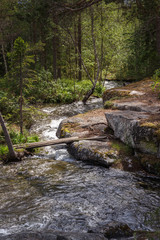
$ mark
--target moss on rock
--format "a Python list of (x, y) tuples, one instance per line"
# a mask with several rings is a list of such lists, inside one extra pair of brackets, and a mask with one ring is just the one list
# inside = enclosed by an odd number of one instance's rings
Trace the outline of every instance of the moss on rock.
[(143, 140), (143, 142), (141, 139), (140, 144), (142, 150), (143, 148), (144, 152), (147, 152), (153, 154), (157, 154), (158, 148), (157, 143), (156, 143), (152, 141), (147, 141)]
[(79, 124), (75, 122), (76, 123), (72, 123), (68, 122), (69, 123), (64, 123), (61, 128), (60, 138), (69, 137), (71, 136), (71, 133), (75, 131), (75, 127), (76, 129), (79, 125)]
[(140, 154), (140, 161), (143, 167), (149, 172), (157, 175), (160, 176), (160, 159), (155, 157), (156, 156), (153, 156), (145, 154)]
[(132, 148), (129, 146), (117, 140), (114, 140), (112, 143), (112, 148), (116, 150), (117, 150), (120, 155), (126, 155), (124, 156), (128, 155), (127, 156), (133, 155), (133, 148)]

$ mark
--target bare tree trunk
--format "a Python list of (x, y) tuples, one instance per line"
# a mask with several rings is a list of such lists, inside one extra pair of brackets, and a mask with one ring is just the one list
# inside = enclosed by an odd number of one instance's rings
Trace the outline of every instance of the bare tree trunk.
[(5, 125), (4, 120), (1, 114), (1, 111), (0, 114), (0, 121), (2, 129), (4, 133), (6, 143), (8, 147), (9, 151), (10, 158), (13, 160), (16, 160), (17, 158), (15, 151), (14, 151), (13, 147), (9, 134)]
[[(53, 36), (52, 42), (53, 50), (53, 77), (56, 82), (57, 79), (57, 53), (56, 49), (57, 51), (56, 42), (56, 36)], [(55, 30), (54, 34), (56, 34), (56, 30), (54, 29)]]
[(102, 76), (103, 64), (104, 52), (103, 54), (104, 48), (104, 39), (103, 35), (104, 37), (103, 33), (104, 35), (103, 30), (103, 11), (102, 2), (101, 4), (101, 53), (100, 66), (101, 66), (100, 69), (100, 81), (102, 81)]
[(158, 15), (156, 18), (156, 43), (158, 56), (160, 56), (160, 18)]
[(72, 70), (71, 57), (71, 49), (69, 45), (69, 54), (68, 52), (69, 58), (69, 71), (70, 79), (72, 79)]
[(61, 63), (61, 58), (60, 43), (60, 36), (58, 31), (57, 38), (57, 60), (58, 64), (56, 65), (58, 65), (57, 70), (57, 78), (61, 79), (61, 66), (60, 61)]
[[(81, 44), (82, 36), (81, 21), (81, 13), (79, 13), (78, 20), (78, 48), (80, 55), (82, 55), (81, 50)], [(79, 55), (78, 63), (79, 69), (78, 76), (78, 80), (81, 81), (82, 79), (82, 61), (80, 56)]]
[(53, 35), (54, 33), (52, 40), (53, 57), (53, 77), (56, 82), (57, 80), (57, 51), (58, 53), (57, 48), (58, 48), (57, 39), (58, 32), (57, 25), (57, 18), (54, 14), (54, 11), (53, 14), (53, 21), (54, 25), (53, 30)]
[(43, 69), (47, 70), (47, 51), (46, 46), (47, 44), (46, 39), (46, 35), (44, 27), (44, 26), (41, 22), (41, 28), (40, 26), (41, 30), (40, 28), (41, 34), (41, 40), (43, 44), (44, 42), (44, 49), (40, 54), (40, 59), (41, 65), (45, 68)]
[(2, 52), (3, 58), (5, 69), (5, 73), (9, 72), (8, 71), (7, 63), (6, 58), (6, 56), (4, 48), (4, 44), (2, 42)]
[(93, 84), (94, 83), (86, 67), (81, 55), (79, 51), (76, 43), (69, 29), (65, 30), (67, 29), (63, 28), (70, 36), (72, 41), (77, 49), (78, 54), (81, 59), (82, 63), (82, 65), (87, 75), (87, 76), (92, 83)]
[(23, 111), (22, 107), (23, 103), (23, 92), (22, 94), (23, 89), (23, 85), (22, 70), (22, 59), (20, 55), (20, 101), (19, 99), (20, 105), (20, 133), (23, 134)]
[(77, 53), (77, 27), (76, 22), (75, 20), (74, 27), (74, 41), (76, 46), (75, 47), (75, 77), (74, 75), (75, 81), (78, 77), (77, 70), (78, 61), (77, 56), (78, 51)]
[(85, 105), (86, 103), (89, 98), (93, 93), (95, 89), (97, 81), (98, 81), (99, 76), (100, 66), (98, 57), (97, 52), (95, 39), (94, 32), (94, 20), (93, 9), (94, 8), (90, 7), (91, 21), (91, 32), (93, 45), (95, 58), (97, 65), (97, 73), (94, 80), (93, 85), (93, 86), (86, 94), (82, 101)]
[(95, 58), (97, 63), (97, 73), (94, 80), (92, 78), (89, 73), (88, 69), (86, 67), (80, 52), (74, 39), (69, 29), (63, 27), (64, 31), (66, 31), (70, 36), (72, 41), (77, 49), (78, 54), (80, 59), (81, 59), (82, 65), (87, 75), (87, 76), (92, 83), (93, 86), (92, 87), (87, 93), (83, 99), (82, 101), (85, 105), (86, 103), (89, 98), (93, 93), (95, 89), (97, 81), (98, 81), (99, 74), (100, 68), (100, 66), (97, 53), (95, 40), (94, 33), (94, 25), (93, 10), (91, 6), (91, 29), (92, 39), (94, 51)]

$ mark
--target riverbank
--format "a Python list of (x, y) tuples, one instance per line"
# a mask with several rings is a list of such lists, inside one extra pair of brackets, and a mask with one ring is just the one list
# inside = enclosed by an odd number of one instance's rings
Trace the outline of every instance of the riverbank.
[[(9, 164), (1, 164), (0, 177), (0, 184), (1, 192), (0, 199), (1, 207), (0, 230), (0, 239), (29, 239), (33, 238), (40, 239), (56, 239), (77, 240), (88, 239), (103, 239), (116, 238), (116, 234), (121, 235), (123, 239), (128, 239), (128, 234), (134, 234), (134, 237), (129, 237), (129, 239), (135, 239), (136, 232), (140, 230), (140, 234), (151, 235), (151, 240), (155, 234), (159, 235), (159, 179), (151, 175), (139, 174), (135, 174), (117, 169), (111, 168), (106, 168), (89, 164), (87, 162), (77, 161), (68, 153), (65, 145), (59, 145), (51, 147), (47, 147), (40, 153), (17, 163)], [(97, 116), (101, 116), (100, 112), (102, 108), (102, 100), (96, 98), (89, 101), (85, 106), (80, 102), (76, 102), (72, 104), (53, 107), (53, 106), (44, 107), (41, 111), (46, 114), (46, 117), (38, 119), (32, 127), (31, 133), (36, 133), (44, 140), (50, 140), (56, 138), (55, 134), (58, 126), (62, 120), (78, 114), (86, 116), (90, 113), (82, 114), (97, 107)], [(102, 123), (102, 116), (100, 128), (93, 122), (88, 130), (91, 136), (94, 126), (96, 133), (101, 131), (105, 134), (105, 127)], [(86, 123), (91, 118), (86, 118)], [(128, 228), (129, 232), (125, 232)]]
[(77, 160), (88, 161), (94, 164), (99, 164), (108, 167), (110, 166), (123, 169), (123, 170), (136, 171), (143, 168), (150, 173), (160, 175), (160, 102), (157, 91), (152, 89), (153, 82), (150, 78), (145, 80), (135, 83), (130, 84), (124, 87), (106, 90), (103, 96), (104, 109), (94, 110), (84, 114), (80, 114), (76, 116), (63, 120), (58, 129), (57, 134), (58, 138), (76, 136), (80, 137), (97, 136), (107, 135), (107, 139), (105, 142), (95, 141), (81, 141), (77, 143), (69, 144), (68, 149), (69, 151)]

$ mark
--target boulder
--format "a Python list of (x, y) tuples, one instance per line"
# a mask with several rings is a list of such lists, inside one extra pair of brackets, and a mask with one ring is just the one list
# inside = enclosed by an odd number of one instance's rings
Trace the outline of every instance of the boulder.
[(109, 100), (114, 100), (118, 99), (120, 100), (125, 98), (126, 99), (132, 99), (132, 100), (144, 98), (145, 100), (146, 96), (146, 92), (150, 90), (152, 91), (152, 86), (154, 82), (152, 79), (144, 79), (138, 82), (139, 83), (135, 82), (131, 83), (126, 86), (112, 89), (106, 90), (103, 95), (103, 103), (104, 103)]
[(105, 166), (103, 167), (108, 167), (112, 165), (115, 161), (117, 158), (118, 153), (116, 149), (112, 149), (112, 145), (110, 141), (101, 142), (97, 141), (80, 141), (75, 143), (69, 144), (68, 149), (69, 153), (73, 156), (78, 160), (84, 161), (86, 162), (90, 162), (91, 164)]
[(112, 222), (108, 224), (104, 229), (104, 236), (108, 238), (109, 239), (116, 238), (120, 238), (125, 237), (123, 238), (132, 237), (134, 233), (134, 232), (127, 224), (116, 222)]
[(44, 231), (42, 232), (26, 232), (18, 233), (7, 236), (1, 236), (0, 239), (3, 240), (40, 240), (107, 240), (104, 236), (103, 234), (99, 233), (75, 233), (57, 232), (48, 231)]
[[(108, 138), (104, 141), (97, 141), (95, 140), (74, 142), (68, 145), (68, 149), (69, 153), (77, 159), (82, 161), (89, 162), (96, 165), (101, 165), (105, 167), (108, 167), (116, 163), (121, 161), (121, 159), (125, 160), (126, 158), (126, 163), (129, 163), (128, 159), (131, 158), (131, 153), (130, 149), (126, 148), (123, 143), (115, 142), (114, 138), (111, 137), (110, 133), (107, 134)], [(66, 137), (71, 137), (75, 136), (79, 137), (102, 136), (106, 135), (106, 131), (108, 128), (107, 122), (104, 114), (105, 110), (103, 109), (91, 111), (85, 114), (80, 114), (76, 116), (63, 120), (59, 126), (57, 133), (57, 137), (61, 138)]]
[(105, 114), (109, 127), (112, 128), (114, 132), (114, 136), (118, 138), (123, 142), (128, 145), (144, 153), (148, 153), (156, 155), (158, 157), (160, 157), (160, 142), (158, 138), (155, 133), (155, 129), (149, 126), (143, 126), (142, 121), (146, 120), (150, 117), (149, 113), (144, 112), (128, 111), (110, 111)]
[(113, 107), (116, 109), (121, 110), (128, 110), (132, 111), (145, 112), (155, 114), (155, 113), (160, 112), (160, 104), (156, 104), (152, 105), (153, 104), (148, 105), (147, 103), (135, 100), (133, 101), (126, 101), (114, 102), (112, 106)]

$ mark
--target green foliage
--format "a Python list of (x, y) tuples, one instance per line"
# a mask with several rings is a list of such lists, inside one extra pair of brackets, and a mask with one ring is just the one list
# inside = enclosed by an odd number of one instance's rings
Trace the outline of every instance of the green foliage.
[(10, 92), (14, 93), (15, 96), (20, 96), (21, 81), (23, 82), (22, 89), (23, 92), (27, 92), (31, 87), (32, 89), (32, 85), (35, 79), (35, 72), (32, 68), (35, 62), (34, 59), (34, 55), (31, 53), (32, 49), (27, 42), (26, 42), (20, 37), (19, 37), (15, 40), (14, 44), (13, 49), (12, 51), (7, 53), (7, 55), (10, 61), (10, 68), (9, 72), (5, 75), (6, 83), (6, 87), (8, 84), (8, 88)]
[[(20, 120), (19, 107), (19, 98), (6, 92), (0, 91), (0, 110), (2, 114), (3, 114), (5, 119), (9, 124), (13, 123), (18, 124)], [(28, 101), (24, 98), (24, 103), (25, 105), (23, 111), (23, 115), (24, 127), (28, 129), (29, 129), (34, 122), (34, 116), (39, 114), (33, 106), (26, 106), (28, 105)]]
[[(53, 77), (52, 73), (48, 70), (46, 70), (42, 69), (41, 71), (37, 73), (37, 77), (35, 82), (33, 84), (31, 89), (27, 92), (25, 96), (29, 101), (31, 103), (71, 103), (78, 100), (82, 99), (84, 95), (87, 91), (91, 89), (92, 85), (92, 84), (89, 80), (77, 81), (76, 81), (72, 79), (59, 79), (55, 82), (53, 79)], [(101, 84), (97, 84), (94, 94), (96, 96), (101, 97), (105, 89), (104, 88)]]
[[(114, 0), (106, 0), (92, 6), (94, 13), (94, 27), (96, 46), (100, 64), (102, 78), (108, 77), (126, 79), (141, 78), (148, 75), (153, 74), (154, 70), (159, 67), (159, 59), (157, 55), (156, 41), (158, 36), (158, 29), (157, 22), (159, 14), (159, 0), (134, 1)], [(1, 26), (2, 30), (0, 36), (1, 43), (4, 43), (4, 50), (11, 48), (15, 36), (22, 35), (16, 39), (13, 51), (17, 53), (13, 55), (8, 54), (10, 60), (15, 58), (19, 55), (25, 56), (30, 55), (26, 61), (32, 65), (32, 69), (41, 69), (42, 65), (45, 69), (54, 67), (54, 54), (57, 66), (58, 77), (76, 79), (78, 75), (79, 68), (78, 63), (78, 54), (71, 38), (67, 32), (68, 28), (76, 43), (78, 42), (78, 14), (54, 15), (55, 12), (59, 13), (59, 7), (55, 5), (55, 8), (51, 15), (52, 4), (51, 0), (28, 1), (2, 0)], [(91, 18), (89, 8), (86, 8), (81, 14), (81, 29), (82, 57), (85, 64), (91, 77), (94, 77), (96, 70), (95, 56), (93, 46), (91, 31)], [(16, 74), (11, 73), (7, 76), (13, 80), (9, 83), (16, 92), (17, 86), (15, 83), (17, 80)], [(3, 57), (1, 55), (0, 60), (2, 63), (2, 73), (5, 70)], [(14, 70), (16, 70), (16, 65), (19, 61), (10, 61), (10, 64), (14, 65)], [(82, 75), (85, 80), (87, 77), (83, 68)], [(29, 74), (26, 70), (24, 75)], [(71, 101), (70, 97), (65, 100)], [(71, 4), (70, 0), (67, 4)], [(44, 48), (44, 53), (41, 52)]]
[[(18, 132), (17, 130), (9, 129), (9, 133), (11, 140), (13, 144), (27, 143), (38, 142), (39, 140), (39, 139), (37, 135), (29, 135), (27, 131), (25, 131), (23, 135)], [(5, 140), (4, 135), (1, 129), (0, 134), (0, 144), (5, 144)]]
[(6, 92), (2, 91), (0, 91), (0, 111), (5, 115), (5, 119), (9, 121), (14, 120), (12, 121), (16, 121), (17, 120), (18, 110), (19, 112), (18, 107), (18, 99), (12, 95)]
[[(36, 135), (29, 135), (27, 131), (25, 131), (25, 133), (23, 135), (17, 131), (12, 129), (9, 129), (9, 133), (11, 140), (13, 144), (30, 143), (37, 142), (39, 141), (39, 137)], [(1, 160), (5, 161), (3, 160), (7, 159), (8, 153), (9, 153), (8, 148), (6, 145), (4, 135), (1, 129), (0, 130), (0, 160)]]
[(114, 141), (112, 144), (112, 148), (118, 151), (120, 154), (124, 155), (128, 154), (126, 155), (132, 155), (133, 153), (133, 149), (127, 145), (126, 145), (123, 143), (119, 141)]
[(8, 147), (4, 145), (0, 145), (0, 160), (2, 160), (2, 156), (5, 155), (5, 156), (9, 153), (8, 148)]
[(154, 81), (154, 85), (152, 86), (155, 88), (153, 89), (158, 88), (160, 92), (160, 69), (157, 69), (154, 74), (152, 78)]

